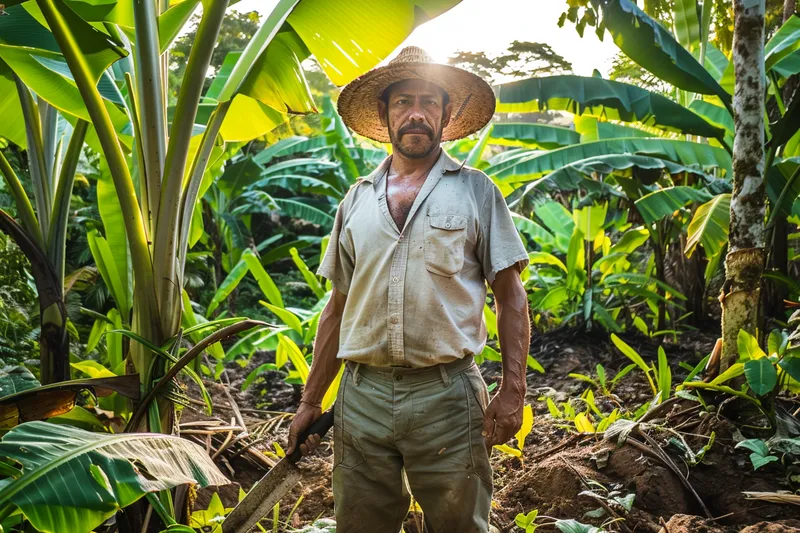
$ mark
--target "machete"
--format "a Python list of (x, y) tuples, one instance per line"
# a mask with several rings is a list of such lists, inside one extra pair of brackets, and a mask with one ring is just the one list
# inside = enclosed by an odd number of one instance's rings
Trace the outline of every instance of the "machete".
[(318, 434), (322, 439), (333, 424), (334, 417), (332, 408), (324, 413), (303, 433), (298, 438), (296, 448), (292, 453), (286, 456), (258, 481), (246, 496), (223, 521), (222, 526), (224, 533), (245, 533), (272, 510), (276, 503), (300, 481), (302, 474), (296, 463), (302, 456), (300, 448), (300, 444), (305, 442), (311, 434)]

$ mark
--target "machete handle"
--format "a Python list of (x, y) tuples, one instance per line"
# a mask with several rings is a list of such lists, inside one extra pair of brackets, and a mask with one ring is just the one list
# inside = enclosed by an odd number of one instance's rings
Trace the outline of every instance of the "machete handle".
[(298, 436), (296, 446), (292, 453), (288, 455), (288, 458), (291, 463), (295, 463), (302, 458), (302, 453), (300, 447), (300, 445), (304, 443), (310, 435), (315, 434), (319, 435), (322, 439), (332, 426), (334, 421), (334, 407), (325, 412), (303, 432)]

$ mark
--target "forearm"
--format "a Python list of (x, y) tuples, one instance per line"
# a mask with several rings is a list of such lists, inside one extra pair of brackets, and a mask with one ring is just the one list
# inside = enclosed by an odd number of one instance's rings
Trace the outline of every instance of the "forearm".
[(307, 382), (302, 396), (303, 400), (311, 404), (317, 405), (321, 404), (323, 397), (335, 378), (342, 363), (337, 357), (339, 346), (339, 339), (343, 308), (346, 296), (334, 290), (328, 303), (321, 314), (314, 346), (314, 355)]
[(512, 273), (516, 279), (501, 281), (501, 284), (495, 292), (497, 313), (498, 334), (502, 355), (503, 377), (500, 389), (524, 398), (526, 390), (526, 370), (530, 339), (530, 323), (527, 298), (524, 288), (519, 280), (517, 271)]

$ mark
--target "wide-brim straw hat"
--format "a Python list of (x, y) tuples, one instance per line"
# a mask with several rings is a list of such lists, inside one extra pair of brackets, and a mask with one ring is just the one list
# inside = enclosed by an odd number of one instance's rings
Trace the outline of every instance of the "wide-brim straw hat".
[(417, 79), (431, 82), (446, 91), (453, 106), (451, 120), (442, 132), (442, 141), (450, 141), (465, 137), (483, 128), (492, 118), (495, 108), (495, 96), (489, 84), (479, 76), (457, 67), (437, 63), (421, 48), (411, 46), (405, 48), (387, 65), (374, 69), (353, 81), (343, 88), (338, 100), (338, 111), (346, 125), (362, 136), (384, 143), (390, 142), (389, 130), (382, 125), (378, 111), (378, 102), (385, 90), (392, 84), (409, 79)]

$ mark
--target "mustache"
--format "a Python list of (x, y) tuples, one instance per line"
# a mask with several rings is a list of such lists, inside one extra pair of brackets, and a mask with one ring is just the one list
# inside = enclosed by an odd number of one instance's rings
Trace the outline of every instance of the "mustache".
[(400, 128), (398, 132), (398, 137), (401, 137), (407, 133), (411, 132), (416, 133), (422, 132), (429, 136), (429, 138), (433, 138), (433, 130), (429, 126), (422, 124), (412, 124)]

